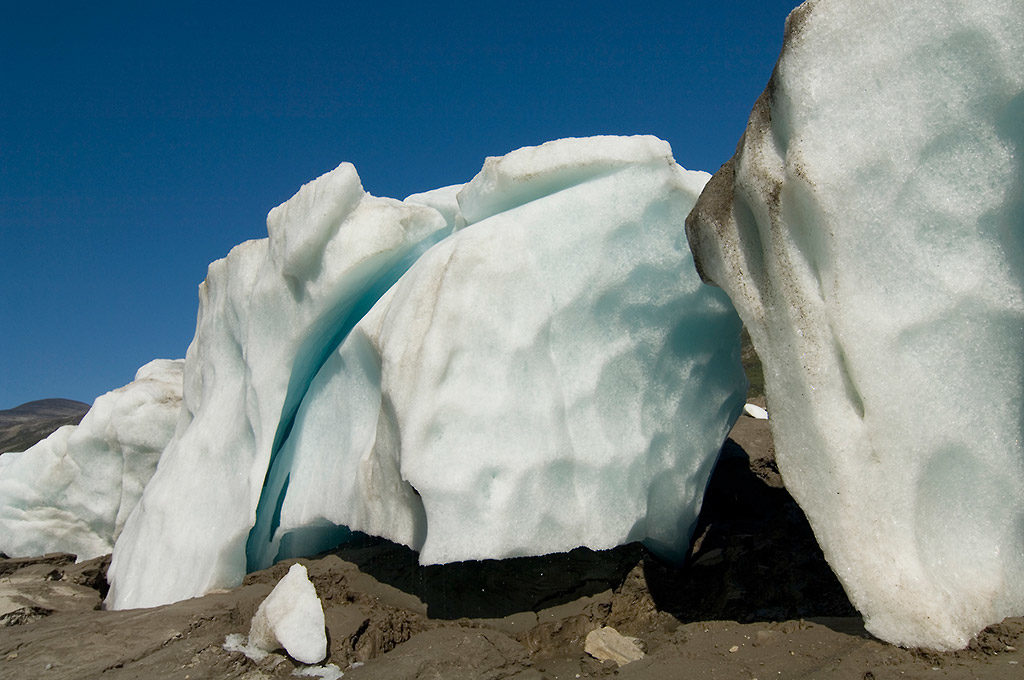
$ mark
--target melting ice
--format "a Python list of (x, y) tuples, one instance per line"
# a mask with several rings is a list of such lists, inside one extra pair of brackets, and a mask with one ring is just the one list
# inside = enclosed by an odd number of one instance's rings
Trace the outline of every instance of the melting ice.
[(268, 217), (269, 239), (244, 243), (212, 266), (202, 288), (196, 336), (186, 357), (183, 421), (114, 550), (108, 603), (117, 608), (155, 605), (238, 584), (245, 572), (284, 557), (331, 547), (354, 528), (419, 549), (423, 563), (530, 555), (587, 546), (600, 549), (639, 539), (669, 557), (684, 553), (719, 446), (742, 407), (746, 383), (738, 359), (740, 322), (724, 293), (699, 282), (681, 225), (709, 175), (680, 169), (666, 143), (651, 137), (565, 139), (490, 159), (474, 180), (399, 201), (366, 195), (348, 163), (307, 185)]

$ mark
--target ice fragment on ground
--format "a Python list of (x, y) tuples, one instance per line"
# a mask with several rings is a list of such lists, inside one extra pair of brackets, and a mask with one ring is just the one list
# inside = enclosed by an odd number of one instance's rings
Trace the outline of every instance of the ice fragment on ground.
[(98, 397), (78, 426), (65, 426), (23, 452), (0, 455), (0, 551), (14, 557), (60, 552), (74, 553), (80, 561), (109, 553), (154, 471), (163, 448), (172, 437), (178, 419), (182, 390), (183, 360), (154, 360), (139, 369), (132, 383)]
[(453, 232), (465, 227), (466, 223), (462, 215), (457, 198), (458, 194), (465, 185), (460, 184), (443, 187), (429, 191), (411, 195), (405, 198), (403, 202), (421, 204), (436, 209), (444, 218), (448, 226), (449, 230)]
[(861, 1), (818, 0), (797, 8), (787, 22), (785, 44), (772, 80), (755, 107), (736, 155), (713, 177), (686, 225), (700, 271), (730, 294), (762, 359), (778, 463), (787, 487), (805, 511), (825, 554), (872, 633), (893, 643), (942, 649), (961, 648), (986, 625), (1024, 612), (1024, 365), (1024, 63), (1024, 4), (1014, 0), (979, 3), (963, 0)]
[(240, 633), (231, 633), (226, 636), (222, 648), (231, 653), (241, 653), (251, 660), (258, 663), (264, 659), (268, 654), (265, 650), (250, 647), (246, 636)]
[(767, 420), (769, 415), (765, 409), (755, 404), (748, 403), (744, 405), (744, 413), (749, 416), (756, 419)]
[(252, 620), (247, 644), (249, 648), (269, 653), (282, 648), (295, 660), (308, 664), (317, 664), (327, 656), (327, 646), (325, 620), (321, 603), (303, 565), (294, 564), (258, 608)]
[(299, 667), (292, 671), (292, 676), (318, 678), (321, 680), (336, 680), (344, 675), (340, 668), (334, 664), (326, 664), (324, 665), (315, 665)]

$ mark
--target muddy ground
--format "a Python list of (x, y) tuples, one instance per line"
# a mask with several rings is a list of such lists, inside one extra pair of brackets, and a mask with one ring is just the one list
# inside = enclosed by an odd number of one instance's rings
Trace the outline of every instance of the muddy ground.
[[(966, 651), (950, 653), (905, 650), (877, 641), (867, 632), (823, 558), (803, 514), (781, 484), (766, 423), (742, 417), (727, 442), (707, 494), (690, 559), (683, 568), (668, 567), (636, 544), (601, 553), (583, 549), (546, 557), (419, 567), (411, 550), (367, 536), (327, 555), (303, 560), (323, 602), (328, 630), (329, 658), (350, 679), (401, 679), (684, 678), (853, 678), (861, 680), (892, 678), (1024, 678), (1024, 618), (1009, 619), (984, 631)], [(241, 587), (154, 609), (113, 612), (98, 609), (106, 587), (104, 558), (76, 565), (70, 555), (0, 560), (0, 679), (289, 678), (300, 666), (280, 653), (256, 663), (222, 647), (228, 633), (247, 633), (251, 616), (292, 561), (249, 575)], [(621, 667), (589, 657), (582, 648), (586, 633), (605, 625), (640, 640), (647, 657)]]

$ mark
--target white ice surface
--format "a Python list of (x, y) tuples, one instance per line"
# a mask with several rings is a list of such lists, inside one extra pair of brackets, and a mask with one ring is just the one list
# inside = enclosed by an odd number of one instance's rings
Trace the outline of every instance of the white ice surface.
[(156, 360), (140, 368), (132, 383), (98, 397), (78, 426), (64, 426), (24, 452), (0, 455), (0, 551), (13, 556), (39, 555), (51, 552), (69, 552), (84, 560), (109, 553), (157, 464), (161, 452), (173, 434), (181, 402), (183, 360)]
[(314, 380), (274, 469), (281, 501), (280, 524), (260, 563), (325, 549), (337, 542), (336, 525), (356, 529), (411, 546), (424, 564), (552, 553), (583, 546), (601, 550), (641, 539), (669, 558), (684, 555), (715, 457), (742, 404), (745, 381), (738, 359), (738, 319), (722, 292), (699, 281), (680, 228), (708, 174), (681, 170), (664, 141), (643, 137), (560, 140), (488, 160), (482, 172), (457, 194), (467, 226), (427, 252), (360, 322)]
[(1024, 233), (1024, 5), (1016, 0), (907, 0), (903, 2), (822, 0), (804, 4), (787, 21), (787, 38), (772, 83), (754, 110), (736, 158), (713, 178), (687, 225), (691, 244), (704, 274), (727, 290), (742, 316), (763, 364), (779, 466), (787, 487), (804, 510), (829, 561), (872, 633), (894, 643), (947, 649), (963, 647), (983, 626), (1024, 612)]
[[(234, 248), (226, 258), (212, 263), (201, 289), (196, 335), (186, 355), (184, 405), (180, 425), (138, 507), (117, 544), (108, 576), (112, 585), (108, 601), (114, 608), (150, 606), (202, 594), (213, 588), (237, 585), (246, 571), (245, 545), (255, 517), (270, 456), (283, 437), (311, 379), (330, 350), (423, 249), (450, 230), (443, 217), (432, 207), (366, 195), (353, 166), (346, 164), (308, 184), (268, 216), (268, 239), (249, 241)], [(167, 570), (170, 563), (181, 563), (182, 569)]]
[(108, 606), (123, 608), (155, 605), (238, 584), (246, 570), (336, 544), (350, 526), (420, 548), (425, 562), (541, 553), (584, 545), (602, 548), (641, 538), (670, 556), (684, 551), (716, 452), (741, 407), (745, 383), (738, 361), (739, 320), (722, 291), (699, 284), (680, 225), (708, 176), (676, 166), (667, 144), (650, 136), (557, 141), (489, 160), (472, 183), (409, 196), (404, 202), (367, 196), (349, 164), (309, 184), (268, 217), (269, 240), (247, 242), (213, 265), (203, 286), (197, 331), (185, 363), (185, 406), (177, 432), (114, 551)]

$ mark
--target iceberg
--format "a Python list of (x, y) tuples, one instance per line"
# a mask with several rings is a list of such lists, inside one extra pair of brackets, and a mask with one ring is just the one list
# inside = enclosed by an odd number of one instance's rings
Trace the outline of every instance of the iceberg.
[(0, 551), (10, 555), (24, 556), (58, 552), (73, 553), (81, 561), (109, 553), (156, 467), (160, 454), (175, 431), (181, 403), (183, 360), (154, 360), (139, 369), (132, 383), (98, 397), (78, 426), (66, 425), (25, 451), (0, 455)]
[(541, 554), (584, 546), (604, 548), (639, 539), (669, 557), (684, 554), (718, 448), (742, 408), (746, 383), (738, 360), (740, 321), (723, 291), (700, 283), (680, 227), (710, 175), (679, 168), (666, 142), (645, 136), (560, 140), (489, 159), (473, 181), (396, 200), (366, 195), (348, 163), (307, 185), (268, 216), (268, 239), (242, 244), (210, 268), (201, 296), (196, 335), (186, 357), (182, 422), (114, 549), (107, 606), (116, 608), (151, 606), (238, 584), (246, 572), (288, 557), (335, 547), (354, 528), (419, 549), (422, 563)]
[(871, 633), (892, 643), (945, 650), (963, 648), (982, 627), (1024, 610), (1024, 289), (1024, 4), (1010, 0), (988, 2), (909, 0), (905, 2), (818, 0), (803, 4), (787, 19), (785, 44), (770, 83), (756, 105), (735, 156), (711, 180), (685, 225), (697, 265), (705, 278), (725, 288), (744, 321), (763, 363), (778, 464), (787, 487), (804, 510), (826, 556)]

